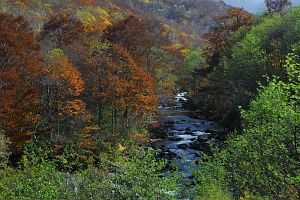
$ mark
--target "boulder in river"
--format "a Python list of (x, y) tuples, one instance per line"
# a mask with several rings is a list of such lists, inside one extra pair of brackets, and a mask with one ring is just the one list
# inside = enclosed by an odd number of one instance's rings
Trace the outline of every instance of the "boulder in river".
[(181, 141), (183, 139), (177, 136), (173, 136), (168, 138), (170, 139), (168, 140), (173, 141)]
[(190, 146), (187, 144), (178, 144), (177, 147), (181, 149), (186, 149)]
[(185, 135), (193, 135), (193, 132), (189, 131), (187, 131), (186, 130)]
[(208, 143), (202, 142), (204, 143), (197, 141), (194, 142), (190, 144), (190, 148), (194, 150), (208, 152), (210, 151), (210, 147)]
[(164, 152), (164, 156), (165, 158), (170, 160), (176, 158), (177, 158), (177, 154), (176, 153), (169, 150), (168, 150)]
[(201, 136), (199, 136), (197, 140), (198, 142), (202, 144), (207, 143), (208, 143), (209, 139), (209, 138)]
[(209, 129), (204, 132), (206, 133), (211, 133), (212, 138), (211, 136), (211, 138), (217, 141), (222, 141), (226, 140), (227, 133), (229, 132), (228, 130), (224, 129)]

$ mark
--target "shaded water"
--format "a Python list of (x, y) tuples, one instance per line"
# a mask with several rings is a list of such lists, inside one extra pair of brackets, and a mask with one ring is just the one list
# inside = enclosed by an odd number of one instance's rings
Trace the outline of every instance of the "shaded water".
[(168, 130), (170, 137), (167, 139), (161, 142), (160, 147), (164, 153), (166, 155), (172, 158), (171, 165), (175, 166), (182, 170), (187, 177), (192, 177), (191, 170), (195, 168), (194, 165), (196, 161), (200, 159), (198, 153), (201, 149), (204, 150), (208, 145), (205, 141), (211, 138), (211, 133), (209, 133), (209, 129), (218, 129), (221, 127), (216, 123), (204, 120), (196, 119), (186, 116), (181, 116), (179, 110), (177, 116), (165, 116), (165, 123), (171, 124)]
[(216, 129), (221, 129), (221, 126), (214, 122), (202, 119), (194, 118), (193, 119), (192, 115), (182, 109), (182, 102), (177, 100), (177, 104), (175, 108), (165, 107), (160, 107), (159, 111), (162, 117), (161, 121), (168, 127), (168, 131), (169, 137), (166, 139), (160, 142), (159, 146), (162, 151), (164, 156), (170, 161), (170, 167), (175, 167), (180, 169), (189, 180), (193, 180), (192, 172), (196, 167), (195, 165), (196, 161), (200, 159), (199, 155), (199, 151), (207, 151), (209, 147), (208, 142), (216, 137), (209, 131)]

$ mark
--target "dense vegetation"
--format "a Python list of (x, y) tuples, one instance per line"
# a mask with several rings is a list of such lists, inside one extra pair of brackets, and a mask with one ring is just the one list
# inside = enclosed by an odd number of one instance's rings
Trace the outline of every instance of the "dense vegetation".
[[(197, 1), (125, 1), (98, 1), (94, 0), (56, 1), (19, 0), (0, 3), (0, 61), (0, 199), (178, 199), (188, 197), (192, 199), (300, 199), (300, 7), (291, 8), (288, 1), (267, 1), (268, 11), (261, 16), (254, 16), (239, 8), (229, 8), (226, 13), (214, 17), (213, 29), (202, 36), (206, 47), (188, 45), (194, 43), (193, 39), (188, 40), (169, 23), (148, 17), (159, 11), (161, 16), (174, 19), (179, 25), (182, 18), (186, 18), (186, 9), (197, 10)], [(213, 118), (232, 129), (226, 141), (217, 144), (211, 143), (212, 155), (203, 155), (195, 174), (195, 184), (182, 183), (182, 172), (172, 169), (165, 173), (168, 162), (160, 158), (157, 152), (150, 147), (149, 141), (152, 136), (148, 131), (148, 127), (157, 111), (158, 102), (165, 102), (178, 90), (190, 91), (189, 107)], [(180, 3), (178, 7), (169, 5)], [(145, 15), (140, 10), (148, 10)]]
[[(204, 169), (203, 171), (198, 172), (200, 191), (204, 193), (209, 191), (210, 187), (218, 187), (217, 191), (225, 192), (233, 194), (237, 196), (253, 199), (257, 198), (268, 199), (295, 199), (299, 198), (299, 144), (300, 140), (299, 135), (300, 114), (299, 109), (299, 62), (298, 57), (291, 53), (287, 58), (285, 67), (288, 77), (288, 81), (284, 82), (277, 77), (270, 79), (267, 86), (263, 86), (259, 89), (257, 97), (252, 101), (249, 110), (241, 110), (243, 130), (232, 134), (225, 143), (225, 148), (216, 152), (214, 156), (209, 162), (203, 163)], [(212, 185), (206, 185), (207, 183)]]
[[(214, 57), (205, 78), (211, 83), (206, 91), (200, 88), (199, 97), (194, 97), (195, 101), (202, 99), (203, 101), (200, 105), (205, 107), (207, 112), (215, 113), (217, 117), (238, 129), (229, 135), (227, 140), (222, 146), (216, 147), (214, 155), (202, 163), (203, 170), (196, 172), (199, 184), (198, 191), (201, 195), (207, 196), (213, 199), (218, 198), (215, 194), (225, 197), (231, 195), (245, 199), (298, 199), (300, 186), (299, 179), (299, 152), (300, 132), (299, 128), (300, 122), (299, 97), (300, 66), (299, 61), (299, 24), (300, 8), (298, 7), (284, 11), (275, 7), (263, 16), (259, 16), (254, 22), (230, 32), (229, 37), (223, 37), (224, 46), (208, 49), (210, 57)], [(214, 34), (223, 32), (223, 28), (219, 27)]]
[[(276, 13), (266, 14), (251, 20), (250, 16), (246, 16), (242, 13), (234, 12), (227, 16), (226, 15), (217, 19), (220, 22), (224, 21), (220, 27), (217, 27), (216, 31), (207, 35), (209, 47), (206, 51), (208, 57), (207, 61), (209, 65), (207, 68), (200, 70), (199, 76), (204, 82), (198, 89), (194, 104), (198, 107), (203, 107), (205, 112), (235, 126), (239, 124), (239, 105), (246, 109), (249, 105), (250, 100), (254, 98), (257, 93), (258, 84), (266, 84), (265, 74), (271, 77), (274, 75), (279, 76), (283, 79), (287, 79), (284, 71), (284, 67), (286, 55), (291, 52), (293, 48), (298, 46), (299, 40), (299, 30), (298, 23), (299, 9), (293, 9), (288, 12), (283, 14)], [(237, 18), (242, 19), (237, 23), (232, 25), (231, 22), (236, 22)]]
[(201, 35), (205, 33), (215, 26), (215, 21), (214, 23), (213, 17), (225, 13), (229, 6), (222, 1), (200, 0), (136, 0), (118, 0), (118, 2), (122, 2), (130, 7), (135, 9), (139, 9), (146, 13), (151, 15), (156, 18), (168, 23), (171, 24), (171, 27), (175, 27), (174, 31), (180, 31), (180, 34), (191, 43), (201, 45)]

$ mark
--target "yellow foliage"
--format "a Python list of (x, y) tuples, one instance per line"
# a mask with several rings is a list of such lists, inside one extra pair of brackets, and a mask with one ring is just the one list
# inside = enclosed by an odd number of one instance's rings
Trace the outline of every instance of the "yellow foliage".
[(115, 12), (111, 14), (113, 19), (116, 20), (122, 20), (125, 18), (119, 13)]
[(112, 23), (108, 18), (104, 17), (100, 17), (101, 22), (104, 24), (104, 29), (109, 26), (113, 24)]
[(144, 144), (149, 142), (149, 138), (150, 139), (148, 135), (143, 133), (134, 133), (133, 135), (132, 133), (131, 139), (137, 143), (144, 143)]
[(67, 115), (72, 116), (76, 116), (82, 113), (82, 112), (85, 108), (85, 103), (81, 100), (75, 100), (71, 101), (67, 101), (66, 104), (63, 109), (64, 109), (64, 111)]
[(109, 14), (107, 10), (105, 9), (103, 9), (98, 6), (96, 7), (95, 8), (96, 12), (102, 16), (108, 18), (109, 16)]
[(178, 44), (171, 44), (173, 45), (163, 46), (163, 49), (170, 50), (175, 50), (179, 49), (184, 45)]
[(123, 152), (126, 150), (126, 147), (119, 143), (118, 146), (118, 151)]
[(243, 195), (238, 199), (242, 200), (257, 200), (257, 198), (252, 194), (251, 193), (251, 192), (247, 190), (248, 191), (245, 191)]
[(77, 11), (76, 14), (76, 15), (85, 26), (87, 26), (91, 23), (95, 21), (96, 21), (95, 15), (94, 17), (88, 10), (84, 9), (81, 9)]

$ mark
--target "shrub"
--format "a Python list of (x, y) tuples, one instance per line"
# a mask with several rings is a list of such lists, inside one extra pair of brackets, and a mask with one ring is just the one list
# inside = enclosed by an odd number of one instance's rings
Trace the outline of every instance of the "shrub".
[(0, 199), (65, 199), (159, 199), (173, 199), (180, 194), (180, 189), (176, 177), (166, 176), (161, 172), (165, 165), (165, 161), (157, 161), (155, 152), (151, 150), (145, 151), (140, 149), (138, 153), (129, 158), (115, 151), (101, 154), (101, 164), (98, 168), (90, 165), (88, 169), (72, 174), (58, 171), (54, 161), (38, 156), (35, 152), (27, 153), (23, 156), (21, 169), (6, 168), (0, 171)]
[(10, 142), (9, 140), (5, 135), (4, 131), (0, 128), (0, 169), (6, 167), (7, 165), (8, 159), (10, 155), (9, 149), (8, 145), (9, 147)]
[(275, 78), (269, 82), (268, 86), (261, 87), (257, 97), (251, 103), (249, 110), (242, 110), (241, 114), (243, 119), (243, 132), (232, 134), (227, 140), (225, 149), (215, 154), (213, 158), (206, 164), (202, 164), (203, 172), (208, 174), (198, 176), (201, 181), (205, 185), (200, 185), (200, 191), (206, 191), (205, 184), (211, 184), (220, 188), (230, 188), (235, 195), (239, 197), (248, 196), (253, 197), (262, 197), (268, 199), (299, 199), (300, 193), (300, 169), (299, 165), (300, 151), (300, 106), (299, 102), (300, 90), (300, 65), (296, 62), (298, 57), (292, 54), (286, 60), (286, 68), (289, 81), (286, 83)]

